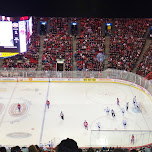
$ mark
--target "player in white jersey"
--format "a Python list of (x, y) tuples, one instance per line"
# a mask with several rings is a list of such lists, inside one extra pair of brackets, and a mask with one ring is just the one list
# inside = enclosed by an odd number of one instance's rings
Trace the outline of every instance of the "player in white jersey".
[(135, 103), (135, 108), (138, 109), (139, 109), (139, 105), (136, 101)]
[(125, 109), (124, 108), (121, 109), (122, 111), (123, 116), (125, 112)]
[(111, 111), (112, 117), (115, 117), (115, 113), (113, 109)]
[(62, 111), (61, 110), (60, 116), (63, 121), (64, 119), (64, 115)]
[(106, 112), (108, 115), (110, 110), (108, 106), (106, 109)]
[(52, 142), (49, 141), (47, 145), (48, 145), (49, 148), (52, 148), (53, 146), (53, 142), (51, 141)]
[(101, 126), (99, 121), (97, 124), (99, 131), (100, 131)]
[(126, 102), (126, 111), (128, 111), (129, 106), (129, 102)]
[(123, 122), (124, 128), (125, 128), (127, 124), (126, 120), (123, 120)]
[(136, 95), (133, 99), (133, 103), (135, 106), (136, 100)]
[(39, 145), (40, 148), (43, 148), (43, 144), (41, 142)]

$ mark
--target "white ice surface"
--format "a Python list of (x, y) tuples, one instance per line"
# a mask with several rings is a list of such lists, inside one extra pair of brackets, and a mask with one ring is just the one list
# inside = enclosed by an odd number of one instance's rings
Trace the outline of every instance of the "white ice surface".
[[(79, 147), (88, 147), (92, 146), (96, 147), (107, 146), (121, 146), (126, 147), (130, 146), (141, 146), (152, 142), (152, 133), (150, 132), (152, 129), (152, 103), (150, 98), (140, 90), (127, 85), (106, 83), (50, 83), (50, 87), (48, 83), (14, 83), (0, 82), (0, 144), (11, 146), (15, 145), (26, 146), (33, 144), (39, 144), (40, 141), (45, 145), (48, 141), (52, 141), (55, 147), (62, 139), (71, 138), (77, 142)], [(27, 107), (24, 115), (21, 115), (16, 108), (15, 113), (20, 114), (17, 116), (13, 116), (10, 114), (10, 110), (13, 105), (18, 103), (22, 104), (24, 103)], [(134, 109), (132, 102), (135, 95), (138, 101), (142, 106), (142, 113)], [(116, 117), (113, 119), (110, 112), (108, 116), (105, 111), (107, 106), (115, 111)], [(129, 110), (122, 116), (121, 108), (126, 108), (126, 102), (129, 102)], [(89, 125), (89, 130), (85, 130), (83, 123), (85, 119)], [(133, 133), (135, 137), (135, 141), (134, 145), (130, 143), (131, 136)], [(49, 109), (45, 107), (47, 97), (50, 102), (50, 107)], [(65, 119), (61, 121), (60, 114), (61, 110), (64, 113)], [(98, 131), (97, 124), (99, 121), (101, 125), (101, 131)], [(122, 121), (125, 119), (128, 125), (124, 128)], [(117, 97), (119, 98), (120, 106), (117, 105)], [(24, 136), (26, 134), (30, 135), (28, 137)]]

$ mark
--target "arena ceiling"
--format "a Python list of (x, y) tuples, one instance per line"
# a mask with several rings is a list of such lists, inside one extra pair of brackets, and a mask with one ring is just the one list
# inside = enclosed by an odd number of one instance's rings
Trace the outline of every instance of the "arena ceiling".
[(140, 1), (134, 0), (130, 1), (130, 0), (125, 1), (125, 0), (118, 1), (114, 0), (115, 1), (105, 0), (26, 0), (22, 1), (22, 0), (18, 1), (14, 0), (10, 1), (4, 0), (1, 2), (0, 9), (0, 15), (11, 16), (22, 16), (26, 15), (39, 16), (66, 17), (110, 17), (114, 18), (119, 17), (152, 17), (151, 7), (150, 3), (146, 3), (145, 1)]

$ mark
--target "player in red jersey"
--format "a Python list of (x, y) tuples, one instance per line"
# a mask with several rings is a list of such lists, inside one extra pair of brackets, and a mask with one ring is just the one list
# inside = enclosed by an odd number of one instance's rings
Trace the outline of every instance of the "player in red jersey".
[(48, 109), (50, 105), (50, 101), (48, 99), (46, 102)]
[(119, 99), (117, 97), (117, 105), (119, 105)]
[(131, 142), (132, 143), (134, 144), (134, 135), (132, 133)]
[(88, 129), (88, 124), (86, 120), (85, 119), (84, 124), (85, 129), (89, 130)]
[(20, 113), (21, 105), (18, 103), (17, 107)]

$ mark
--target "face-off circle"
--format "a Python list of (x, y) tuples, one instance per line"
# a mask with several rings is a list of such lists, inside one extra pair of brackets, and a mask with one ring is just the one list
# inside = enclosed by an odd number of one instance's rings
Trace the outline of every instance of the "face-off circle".
[[(117, 97), (119, 97), (119, 99), (121, 102), (126, 101), (124, 100), (128, 97), (127, 96), (125, 92), (125, 89), (123, 89), (117, 85), (112, 85), (107, 83), (106, 85), (101, 85), (97, 84), (91, 87), (88, 87), (86, 90), (86, 97), (91, 101), (98, 104), (101, 104), (106, 101), (106, 105), (107, 104), (111, 105), (113, 103), (111, 102), (112, 100), (114, 105), (115, 104), (117, 103)], [(115, 89), (112, 88), (114, 87)], [(120, 95), (121, 93), (121, 97)]]
[(9, 114), (14, 117), (18, 117), (22, 116), (27, 112), (28, 108), (26, 104), (22, 103), (21, 105), (20, 103), (21, 107), (20, 112), (17, 106), (19, 104), (12, 104), (12, 105), (9, 110)]

